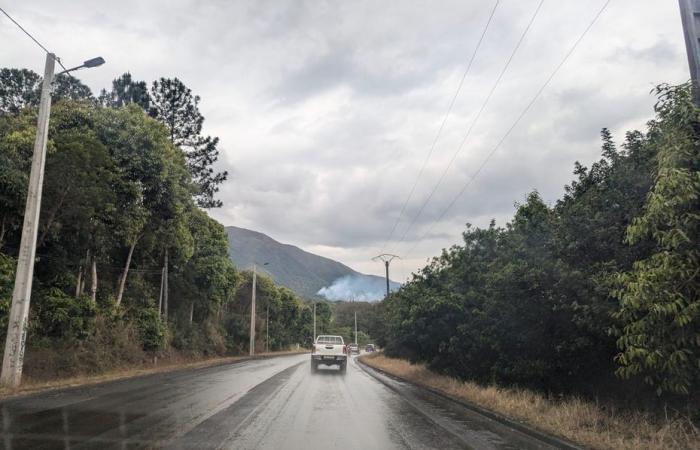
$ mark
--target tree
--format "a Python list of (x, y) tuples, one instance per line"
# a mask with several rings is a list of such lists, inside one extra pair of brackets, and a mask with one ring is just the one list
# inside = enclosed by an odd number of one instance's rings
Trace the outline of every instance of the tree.
[(76, 78), (69, 74), (59, 74), (54, 77), (53, 85), (52, 98), (53, 102), (63, 99), (67, 99), (75, 101), (89, 100), (91, 101), (95, 99), (89, 87), (85, 85)]
[(33, 71), (26, 69), (16, 69), (2, 68), (0, 71), (0, 114), (11, 114), (16, 115), (26, 107), (37, 105), (39, 101), (41, 85), (41, 77)]
[(168, 130), (171, 142), (182, 149), (187, 157), (189, 170), (198, 188), (194, 195), (199, 206), (206, 208), (219, 207), (223, 204), (214, 198), (214, 194), (218, 191), (218, 186), (226, 180), (227, 172), (215, 173), (212, 166), (218, 159), (218, 146), (219, 138), (201, 135), (204, 118), (200, 112), (198, 105), (201, 97), (195, 95), (177, 78), (171, 79), (163, 78), (153, 82), (151, 93), (151, 100), (150, 115), (163, 123)]
[(116, 107), (121, 107), (130, 103), (134, 103), (140, 106), (146, 111), (150, 111), (150, 98), (146, 82), (142, 81), (133, 81), (130, 73), (127, 72), (112, 81), (112, 90), (109, 92), (103, 89), (99, 97), (100, 102), (103, 106)]
[(647, 258), (635, 262), (632, 270), (619, 274), (621, 288), (616, 292), (621, 304), (617, 317), (623, 322), (618, 343), (621, 351), (616, 359), (620, 366), (617, 373), (624, 377), (643, 375), (646, 382), (656, 387), (657, 393), (670, 392), (687, 394), (697, 389), (700, 378), (700, 306), (700, 208), (700, 110), (694, 105), (692, 85), (688, 84), (676, 87), (662, 86), (656, 89), (659, 99), (656, 108), (659, 119), (658, 144), (659, 148), (657, 177), (645, 203), (643, 213), (628, 227), (626, 241), (633, 245), (651, 237), (657, 244), (655, 251)]
[(24, 111), (17, 116), (5, 115), (0, 115), (0, 206), (0, 249), (9, 240), (15, 246), (19, 246), (19, 237), (16, 233), (21, 226), (25, 205), (30, 166), (33, 150), (36, 126), (36, 116), (29, 111)]

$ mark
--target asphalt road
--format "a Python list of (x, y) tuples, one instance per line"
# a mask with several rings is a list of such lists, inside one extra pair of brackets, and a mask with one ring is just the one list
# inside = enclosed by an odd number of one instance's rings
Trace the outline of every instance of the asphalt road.
[(352, 359), (344, 376), (335, 368), (321, 367), (317, 373), (311, 373), (308, 355), (294, 355), (156, 375), (11, 399), (0, 403), (2, 418), (2, 444), (5, 449), (132, 449), (141, 448), (252, 449), (536, 449), (552, 448), (539, 441), (422, 390), (375, 373), (373, 377)]

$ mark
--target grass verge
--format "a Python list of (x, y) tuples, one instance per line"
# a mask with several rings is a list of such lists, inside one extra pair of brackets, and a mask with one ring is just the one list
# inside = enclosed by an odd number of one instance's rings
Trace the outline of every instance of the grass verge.
[(445, 394), (490, 410), (517, 421), (523, 422), (541, 431), (568, 439), (590, 448), (631, 450), (644, 449), (654, 450), (679, 449), (700, 449), (700, 431), (687, 417), (661, 420), (641, 412), (616, 412), (601, 407), (592, 402), (573, 397), (554, 400), (535, 392), (523, 389), (486, 386), (441, 375), (431, 371), (424, 364), (414, 364), (402, 359), (388, 358), (380, 353), (361, 357), (364, 363), (414, 383), (437, 390)]
[(283, 351), (260, 354), (253, 357), (245, 356), (216, 357), (202, 358), (175, 358), (167, 360), (161, 360), (157, 363), (145, 363), (136, 367), (113, 369), (100, 374), (81, 375), (51, 380), (36, 380), (29, 377), (24, 377), (22, 385), (15, 389), (0, 387), (0, 400), (28, 394), (46, 391), (73, 387), (94, 385), (106, 382), (185, 369), (194, 369), (226, 364), (246, 360), (305, 353), (297, 351)]

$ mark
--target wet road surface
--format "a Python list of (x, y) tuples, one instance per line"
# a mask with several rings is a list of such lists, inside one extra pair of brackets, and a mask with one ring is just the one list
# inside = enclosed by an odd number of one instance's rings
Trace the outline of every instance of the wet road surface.
[(2, 419), (2, 449), (135, 449), (139, 448), (214, 449), (542, 449), (552, 448), (544, 443), (422, 390), (373, 372), (374, 376), (362, 369), (354, 359), (348, 364), (347, 373), (343, 375), (335, 368), (321, 367), (317, 373), (311, 373), (308, 354), (240, 362), (222, 366), (159, 374), (88, 387), (69, 389), (7, 400), (0, 403)]

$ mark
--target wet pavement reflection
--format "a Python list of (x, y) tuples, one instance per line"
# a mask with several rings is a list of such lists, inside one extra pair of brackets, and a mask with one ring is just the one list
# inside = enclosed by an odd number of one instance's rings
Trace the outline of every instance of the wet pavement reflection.
[(155, 375), (90, 387), (57, 391), (8, 400), (1, 403), (2, 433), (0, 441), (4, 449), (126, 449), (157, 448), (190, 449), (396, 449), (419, 448), (444, 450), (462, 448), (489, 449), (548, 448), (509, 430), (494, 432), (493, 424), (419, 390), (390, 379), (379, 382), (352, 359), (345, 375), (334, 368), (321, 367), (317, 372), (310, 372), (309, 355), (296, 355), (209, 368)]

